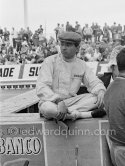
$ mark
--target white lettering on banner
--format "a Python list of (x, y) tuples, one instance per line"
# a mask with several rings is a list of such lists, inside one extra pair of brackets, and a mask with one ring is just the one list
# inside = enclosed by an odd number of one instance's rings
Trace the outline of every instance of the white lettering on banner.
[(30, 67), (29, 77), (30, 76), (38, 76), (39, 67)]
[(27, 80), (25, 79), (30, 80), (36, 80), (38, 75), (39, 70), (41, 66), (41, 64), (31, 64), (33, 65), (29, 64), (27, 64), (24, 66), (24, 70), (23, 79)]
[(19, 75), (20, 67), (20, 65), (2, 65), (4, 66), (0, 66), (0, 73), (1, 81), (10, 81), (16, 79), (18, 79)]
[(42, 166), (48, 165), (46, 164), (45, 163), (45, 155), (47, 155), (43, 153), (45, 152), (44, 146), (43, 123), (41, 122), (29, 122), (29, 123), (21, 121), (17, 116), (16, 119), (17, 117), (15, 124), (14, 122), (13, 126), (11, 121), (7, 121), (6, 123), (0, 123), (1, 126), (0, 131), (1, 136), (0, 139), (0, 166), (20, 166), (25, 165), (26, 161), (29, 161), (29, 164), (33, 166), (41, 166), (42, 163)]
[(24, 138), (20, 137), (16, 137), (10, 138), (12, 137), (7, 137), (6, 139), (2, 138), (0, 138), (0, 154), (13, 155), (22, 155), (26, 154), (29, 155), (34, 154), (36, 155), (40, 153), (42, 149), (42, 145), (41, 140), (37, 137), (26, 137)]
[(3, 68), (5, 69), (0, 68), (0, 77), (9, 77), (7, 76), (12, 77), (13, 77), (13, 72), (14, 68)]

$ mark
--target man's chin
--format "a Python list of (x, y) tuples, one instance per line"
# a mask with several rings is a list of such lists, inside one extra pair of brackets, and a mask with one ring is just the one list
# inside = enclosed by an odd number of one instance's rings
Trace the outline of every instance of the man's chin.
[(63, 54), (63, 57), (67, 59), (71, 59), (71, 57), (67, 54)]

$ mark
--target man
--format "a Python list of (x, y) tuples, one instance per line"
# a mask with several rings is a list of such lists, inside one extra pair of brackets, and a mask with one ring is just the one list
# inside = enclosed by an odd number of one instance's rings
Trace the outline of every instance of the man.
[(70, 21), (67, 21), (66, 26), (66, 31), (75, 31), (75, 30), (69, 22)]
[(29, 27), (27, 27), (26, 32), (28, 35), (28, 43), (31, 39), (33, 34)]
[(109, 132), (108, 143), (109, 143), (111, 158), (114, 165), (115, 166), (124, 166), (125, 164), (125, 48), (123, 48), (118, 54), (116, 58), (119, 73), (118, 77), (114, 80), (108, 88), (104, 98), (104, 103), (107, 114), (109, 118), (109, 131), (115, 131), (113, 132)]
[[(80, 44), (81, 40), (81, 36), (75, 32), (63, 32), (59, 37), (60, 45), (61, 49), (61, 53), (51, 56), (45, 59), (41, 66), (38, 77), (36, 89), (38, 97), (40, 98), (39, 107), (40, 114), (42, 114), (45, 118), (49, 119), (53, 118), (59, 120), (71, 119), (74, 120), (78, 118), (89, 118), (99, 116), (93, 111), (89, 111), (95, 108), (102, 106), (104, 94), (105, 92), (105, 88), (101, 80), (96, 77), (84, 61), (76, 57), (76, 56), (79, 51)], [(85, 85), (90, 93), (86, 94), (76, 95), (81, 85), (81, 83), (85, 84)], [(103, 111), (99, 111), (99, 115), (102, 115)]]
[(2, 39), (3, 34), (3, 30), (0, 26), (0, 38)]
[(93, 32), (92, 28), (87, 25), (89, 24), (86, 24), (83, 31), (84, 36), (86, 41), (91, 41), (92, 36)]
[(9, 39), (10, 33), (5, 26), (3, 33), (4, 39), (4, 41), (8, 41)]
[(112, 38), (114, 40), (116, 33), (117, 35), (118, 28), (116, 24), (116, 22), (113, 22), (115, 23), (111, 26)]
[(109, 58), (109, 67), (110, 67), (112, 71), (112, 76), (114, 80), (118, 75), (118, 70), (116, 61), (116, 57), (117, 55), (120, 51), (121, 50), (125, 47), (123, 44), (122, 40), (120, 35), (117, 35), (113, 41), (113, 49)]
[(11, 37), (12, 41), (13, 48), (16, 48), (16, 39), (18, 36), (18, 32), (16, 31), (14, 27), (12, 27)]
[(43, 27), (44, 26), (40, 25), (38, 31), (37, 29), (38, 33), (43, 32)]
[(54, 29), (56, 36), (56, 41), (58, 41), (58, 36), (60, 33), (61, 28), (60, 27), (60, 23), (58, 23), (56, 28)]

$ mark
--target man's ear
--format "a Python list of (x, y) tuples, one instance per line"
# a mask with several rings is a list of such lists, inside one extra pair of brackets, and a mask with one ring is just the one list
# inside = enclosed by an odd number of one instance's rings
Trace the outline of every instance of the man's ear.
[(78, 54), (80, 47), (80, 45), (76, 46), (76, 48), (77, 50), (76, 51)]
[(113, 80), (118, 76), (119, 72), (117, 65), (113, 65), (112, 68), (112, 74)]

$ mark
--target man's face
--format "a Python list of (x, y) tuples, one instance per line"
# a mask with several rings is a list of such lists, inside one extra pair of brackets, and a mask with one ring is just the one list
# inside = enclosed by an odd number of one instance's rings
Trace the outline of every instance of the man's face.
[(73, 57), (77, 54), (75, 53), (78, 53), (79, 47), (76, 47), (74, 43), (70, 43), (65, 41), (61, 41), (60, 44), (61, 52), (64, 58), (69, 59), (75, 58)]
[(85, 54), (86, 50), (85, 48), (81, 48), (80, 50), (80, 54), (83, 55)]
[(10, 57), (10, 61), (13, 62), (15, 61), (15, 56), (13, 55), (11, 56)]

